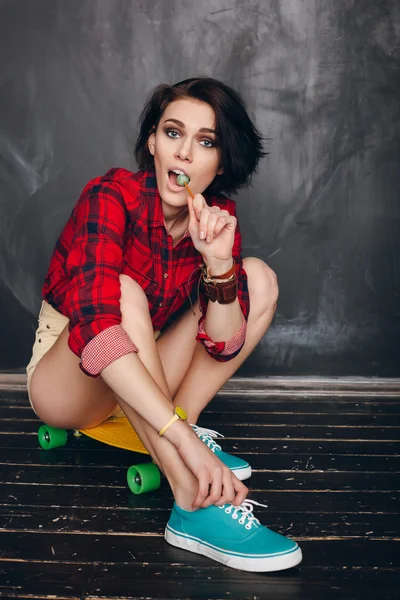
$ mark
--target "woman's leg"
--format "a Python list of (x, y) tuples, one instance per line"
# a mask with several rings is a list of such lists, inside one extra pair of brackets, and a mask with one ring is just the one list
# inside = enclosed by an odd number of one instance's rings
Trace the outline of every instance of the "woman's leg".
[[(39, 362), (32, 376), (30, 389), (32, 402), (39, 417), (45, 422), (56, 427), (75, 428), (93, 427), (103, 421), (112, 411), (116, 404), (116, 396), (103, 380), (91, 378), (82, 373), (78, 366), (79, 360), (68, 347), (68, 327), (66, 327), (52, 347)], [(139, 285), (128, 277), (121, 275), (121, 298), (122, 326), (134, 340), (139, 350), (138, 356), (166, 397), (172, 402), (161, 361), (155, 344), (154, 333), (150, 317), (147, 299)], [(177, 503), (183, 508), (189, 509), (198, 492), (198, 482), (181, 458), (174, 445), (164, 437), (160, 438), (157, 432), (128, 405), (118, 398), (119, 403), (150, 454), (168, 479)]]
[[(237, 370), (254, 349), (269, 327), (275, 312), (278, 295), (278, 288), (275, 273), (263, 262), (256, 258), (244, 259), (244, 267), (248, 276), (248, 284), (250, 299), (250, 307), (245, 344), (238, 356), (225, 363), (216, 361), (209, 356), (203, 347), (195, 339), (200, 312), (196, 304), (194, 316), (190, 310), (164, 332), (157, 342), (155, 342), (150, 317), (144, 318), (137, 312), (127, 321), (123, 321), (123, 326), (139, 348), (139, 356), (166, 396), (176, 405), (182, 406), (188, 414), (189, 423), (196, 423), (199, 415), (223, 385)], [(148, 450), (162, 470), (164, 469), (164, 449), (157, 434), (151, 426), (119, 398), (119, 403)], [(182, 479), (176, 471), (182, 461), (173, 446), (169, 444), (172, 448), (166, 474), (176, 497), (180, 496), (186, 504), (193, 491), (188, 496), (181, 487)], [(192, 490), (198, 485), (185, 466), (188, 487)], [(128, 304), (138, 306), (140, 300), (125, 293), (125, 299)], [(122, 313), (128, 313), (121, 304)]]
[[(199, 389), (195, 389), (196, 371), (191, 363), (194, 352), (198, 345), (195, 339), (199, 314), (194, 315), (189, 311), (160, 337), (156, 346), (146, 298), (140, 286), (127, 277), (121, 276), (121, 301), (122, 325), (139, 348), (139, 357), (160, 388), (171, 401), (185, 378), (185, 393), (180, 389), (180, 398), (194, 421), (196, 416), (244, 360), (238, 361), (245, 347), (235, 361), (240, 363), (226, 370), (229, 363), (219, 363), (207, 356), (203, 357), (211, 361), (206, 367), (214, 370), (209, 382), (210, 371), (203, 372)], [(51, 424), (52, 418), (56, 418), (59, 426), (81, 428), (95, 426), (107, 417), (115, 406), (115, 394), (102, 379), (93, 379), (83, 374), (78, 367), (79, 360), (67, 346), (68, 332), (66, 327), (58, 340), (37, 365), (31, 381), (31, 397), (37, 413), (42, 420)], [(130, 407), (118, 399), (125, 413), (155, 461), (168, 478), (178, 504), (184, 508), (189, 507), (197, 492), (197, 481), (181, 459), (174, 446), (164, 438), (159, 438), (158, 433)], [(259, 310), (253, 290), (261, 291), (262, 284), (267, 297), (271, 297), (273, 275), (266, 265), (257, 259), (246, 259), (245, 268), (248, 273), (252, 316), (249, 320), (250, 328)], [(197, 358), (199, 369), (203, 369), (205, 363)], [(261, 326), (257, 334), (259, 338), (263, 335)], [(251, 350), (248, 343), (247, 355)], [(259, 279), (256, 284), (254, 274)], [(264, 333), (268, 326), (264, 324)]]
[[(158, 349), (172, 396), (174, 405), (182, 406), (187, 413), (189, 422), (195, 424), (201, 412), (221, 388), (237, 370), (254, 349), (268, 329), (275, 313), (278, 296), (278, 287), (275, 273), (263, 262), (256, 258), (248, 258), (243, 261), (248, 278), (248, 284), (250, 300), (250, 311), (247, 326), (246, 341), (240, 353), (232, 360), (225, 362), (219, 362), (210, 357), (203, 346), (196, 342), (193, 346), (193, 352), (185, 357), (188, 342), (187, 335), (196, 335), (197, 329), (197, 318), (193, 329), (193, 322), (190, 332), (187, 324), (183, 319), (176, 323), (174, 328), (165, 332), (157, 342)], [(180, 366), (185, 360), (191, 364), (185, 374)], [(184, 352), (180, 353), (179, 348), (184, 348)]]
[[(128, 277), (121, 275), (121, 311), (123, 316), (121, 324), (139, 350), (138, 356), (164, 394), (172, 401), (163, 366), (158, 353), (148, 306), (148, 301), (139, 285)], [(189, 510), (198, 490), (198, 482), (181, 458), (176, 449), (166, 438), (160, 438), (155, 430), (133, 409), (117, 395), (118, 402), (144, 445), (160, 469), (168, 480), (178, 505)], [(193, 321), (196, 318), (192, 315)]]

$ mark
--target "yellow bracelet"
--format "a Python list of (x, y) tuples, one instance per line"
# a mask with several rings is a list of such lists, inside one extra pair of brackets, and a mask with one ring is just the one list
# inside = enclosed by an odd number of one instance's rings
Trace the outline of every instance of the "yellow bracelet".
[(174, 414), (172, 418), (167, 423), (159, 432), (159, 436), (162, 437), (162, 436), (165, 432), (175, 421), (180, 420), (187, 420), (187, 415), (185, 411), (180, 407), (174, 407)]

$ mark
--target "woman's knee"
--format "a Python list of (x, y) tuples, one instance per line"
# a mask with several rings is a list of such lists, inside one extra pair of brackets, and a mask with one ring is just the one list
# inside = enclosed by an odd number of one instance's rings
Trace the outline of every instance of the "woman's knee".
[(120, 281), (121, 293), (120, 302), (121, 312), (123, 316), (129, 311), (130, 313), (134, 307), (137, 313), (137, 311), (149, 313), (149, 309), (148, 300), (145, 293), (137, 281), (126, 275), (122, 274), (119, 277)]
[(79, 428), (95, 426), (106, 418), (111, 412), (116, 403), (116, 399), (112, 391), (102, 380), (89, 377), (79, 369), (79, 359), (68, 347), (68, 327), (65, 327), (55, 343), (41, 358), (35, 368), (30, 381), (30, 399), (37, 416), (46, 423), (54, 427), (68, 428)]
[(256, 257), (248, 257), (243, 260), (243, 265), (248, 277), (248, 285), (250, 300), (250, 304), (252, 312), (257, 314), (261, 314), (276, 307), (279, 294), (279, 290), (276, 273), (264, 262)]

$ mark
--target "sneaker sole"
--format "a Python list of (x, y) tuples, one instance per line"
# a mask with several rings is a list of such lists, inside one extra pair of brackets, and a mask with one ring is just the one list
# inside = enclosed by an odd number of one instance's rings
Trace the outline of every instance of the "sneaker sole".
[(231, 471), (235, 474), (238, 479), (242, 481), (251, 477), (252, 471), (251, 467), (249, 466), (244, 468), (238, 469), (231, 469)]
[(172, 529), (167, 525), (165, 532), (165, 539), (170, 545), (195, 553), (202, 555), (235, 569), (253, 572), (273, 572), (287, 569), (297, 566), (302, 560), (302, 554), (301, 550), (297, 544), (292, 550), (285, 553), (264, 556), (256, 558), (248, 555), (237, 552), (228, 552), (221, 550), (217, 547), (202, 541), (197, 538), (186, 536)]

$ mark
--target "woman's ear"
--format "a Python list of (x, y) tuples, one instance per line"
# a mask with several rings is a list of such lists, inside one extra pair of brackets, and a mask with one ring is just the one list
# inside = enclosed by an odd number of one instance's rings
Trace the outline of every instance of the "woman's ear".
[(148, 145), (148, 148), (151, 155), (154, 156), (155, 150), (155, 132), (152, 132), (149, 137), (147, 145)]
[(222, 175), (224, 171), (222, 165), (217, 172), (217, 175)]

